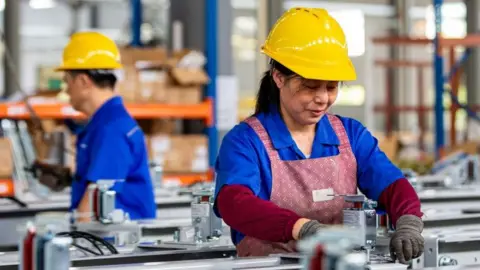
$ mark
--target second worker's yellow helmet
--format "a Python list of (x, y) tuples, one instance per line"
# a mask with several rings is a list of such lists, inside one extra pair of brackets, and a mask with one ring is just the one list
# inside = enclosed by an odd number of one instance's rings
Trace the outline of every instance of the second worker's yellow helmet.
[(334, 81), (351, 81), (356, 80), (356, 71), (348, 55), (348, 49), (345, 35), (343, 30), (337, 21), (332, 17), (328, 13), (325, 9), (296, 7), (298, 8), (292, 8), (283, 14), (273, 27), (268, 36), (266, 41), (262, 47), (262, 52), (271, 58), (294, 72), (303, 78), (310, 79)]
[(120, 60), (120, 53), (115, 42), (103, 34), (95, 32), (79, 32), (72, 35), (69, 42), (63, 52), (63, 60), (61, 65), (55, 70), (59, 71), (74, 70), (113, 69), (118, 69), (122, 68)]

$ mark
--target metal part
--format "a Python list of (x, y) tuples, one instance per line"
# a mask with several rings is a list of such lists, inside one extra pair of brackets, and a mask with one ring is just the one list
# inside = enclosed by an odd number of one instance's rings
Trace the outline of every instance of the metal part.
[(42, 230), (38, 230), (33, 245), (33, 261), (35, 266), (34, 269), (39, 270), (44, 269), (45, 261), (45, 245), (54, 238), (54, 235), (52, 231), (47, 228), (45, 229), (47, 230), (40, 231)]
[[(417, 191), (427, 189), (448, 189), (454, 187), (456, 182), (451, 176), (447, 175), (424, 175), (420, 176), (416, 176), (415, 179), (416, 183), (415, 187)], [(411, 183), (413, 182), (409, 179)]]
[(352, 254), (355, 247), (363, 245), (364, 241), (363, 237), (358, 233), (347, 228), (338, 227), (338, 228), (333, 227), (333, 228), (326, 229), (307, 239), (300, 241), (299, 242), (297, 247), (300, 252), (305, 255), (302, 259), (302, 264), (305, 269), (335, 269), (344, 270), (348, 269), (353, 270), (363, 270), (367, 264), (367, 257), (362, 253)]
[(68, 270), (70, 267), (70, 244), (72, 243), (72, 239), (68, 237), (56, 237), (53, 232), (53, 227), (49, 226), (43, 227), (39, 227), (30, 222), (29, 222), (25, 228), (19, 229), (24, 231), (26, 233), (20, 242), (19, 265), (19, 269), (23, 269), (27, 270), (31, 269), (42, 270)]
[[(80, 269), (98, 269), (96, 267), (103, 270), (107, 265), (116, 269), (124, 267), (128, 269), (138, 267), (141, 263), (145, 268), (142, 269), (154, 269), (159, 266), (161, 270), (163, 267), (172, 265), (176, 262), (182, 264), (189, 260), (196, 260), (196, 269), (201, 269), (198, 264), (200, 260), (205, 260), (223, 258), (230, 258), (236, 255), (236, 251), (234, 247), (211, 247), (213, 248), (198, 250), (177, 250), (173, 249), (160, 251), (137, 253), (129, 253), (112, 256), (98, 256), (85, 258), (83, 257), (71, 257), (71, 265), (77, 269), (83, 267)], [(0, 269), (17, 269), (19, 263), (18, 256), (14, 256), (9, 260), (3, 259), (4, 255), (0, 254)]]
[(163, 167), (159, 164), (153, 163), (151, 164), (150, 165), (150, 173), (152, 181), (155, 187), (156, 186), (160, 186), (162, 185), (163, 175)]
[[(24, 164), (35, 164), (36, 158), (37, 156), (33, 142), (28, 130), (27, 123), (24, 121), (17, 121), (18, 134), (22, 147), (23, 151), (22, 151), (24, 159)], [(34, 194), (40, 198), (47, 198), (50, 194), (49, 188), (46, 186), (40, 183), (36, 173), (33, 171), (25, 170), (25, 175), (28, 185), (28, 191)]]
[(434, 234), (425, 236), (425, 251), (422, 257), (418, 259), (419, 261), (418, 265), (421, 267), (435, 267), (455, 265), (480, 265), (479, 259), (480, 257), (480, 251), (478, 247), (480, 246), (480, 230), (465, 230), (454, 232), (451, 231), (434, 235)]
[(212, 188), (206, 188), (194, 191), (193, 192), (193, 198), (191, 208), (192, 227), (181, 228), (176, 234), (175, 232), (174, 240), (177, 242), (187, 242), (202, 243), (217, 240), (222, 236), (223, 226), (222, 220), (216, 216), (213, 210), (214, 198), (214, 193)]
[(353, 207), (349, 208), (345, 208), (343, 211), (343, 225), (356, 231), (360, 235), (362, 244), (358, 248), (367, 250), (367, 255), (369, 255), (369, 251), (373, 250), (376, 244), (377, 228), (377, 217), (376, 212), (374, 208), (376, 206), (374, 202), (370, 202), (366, 200), (365, 196), (361, 195), (356, 195), (352, 196), (345, 196), (344, 198), (345, 202), (354, 203)]
[(451, 266), (458, 265), (458, 261), (448, 256), (441, 256), (439, 260), (439, 266)]
[(345, 202), (353, 203), (358, 202), (364, 203), (366, 201), (366, 197), (363, 195), (337, 195), (335, 196), (340, 196), (344, 197)]
[(100, 194), (99, 193), (101, 199), (100, 204), (101, 202), (101, 213), (100, 215), (102, 219), (102, 223), (113, 223), (114, 221), (112, 214), (115, 210), (115, 197), (116, 193), (115, 191), (107, 190), (102, 190)]
[(136, 222), (130, 221), (126, 221), (122, 223), (104, 223), (98, 222), (78, 223), (73, 226), (74, 229), (90, 233), (110, 242), (112, 244), (117, 247), (127, 246), (131, 245), (135, 245), (139, 243), (142, 237), (142, 226)]
[(377, 236), (388, 236), (394, 231), (394, 227), (392, 223), (390, 218), (387, 213), (377, 213), (376, 216), (377, 214), (376, 222), (377, 222), (376, 226), (377, 230)]
[(97, 184), (93, 184), (89, 185), (89, 189), (91, 212), (95, 221), (99, 222), (103, 224), (117, 224), (122, 223), (128, 219), (128, 215), (121, 209), (115, 209), (115, 198), (116, 192), (110, 189), (115, 183), (115, 181), (103, 180), (98, 180)]
[(45, 259), (44, 270), (65, 270), (70, 269), (71, 264), (70, 259), (70, 246), (72, 242), (72, 239), (67, 237), (55, 237), (50, 241), (46, 243), (44, 248), (45, 252)]
[(410, 169), (404, 169), (403, 172), (406, 178), (407, 178), (417, 191), (421, 191), (425, 189), (448, 189), (452, 188), (456, 189), (464, 185), (478, 184), (480, 180), (480, 160), (478, 155), (471, 155), (464, 153), (458, 153), (449, 156), (435, 163), (429, 175), (418, 175)]
[(451, 187), (468, 184), (480, 181), (479, 174), (480, 165), (479, 156), (477, 155), (471, 155), (464, 153), (458, 153), (450, 156), (435, 163), (432, 169), (432, 174), (440, 176), (447, 176), (451, 178), (453, 182), (448, 186)]
[[(37, 155), (33, 144), (32, 139), (28, 131), (27, 123), (24, 121), (17, 121), (18, 133), (23, 146), (24, 146), (24, 152), (26, 163), (29, 164), (33, 163), (35, 160)], [(33, 180), (32, 177), (28, 178)]]
[(24, 159), (21, 139), (19, 137), (15, 127), (15, 123), (10, 120), (3, 119), (1, 122), (1, 126), (5, 136), (11, 141), (14, 166), (13, 178), (15, 182), (15, 188), (16, 196), (21, 197), (24, 191), (28, 189), (28, 184), (26, 181), (28, 178), (28, 176), (24, 169), (27, 166)]
[(141, 228), (137, 222), (129, 222), (128, 214), (121, 209), (115, 209), (115, 198), (116, 192), (110, 189), (115, 183), (116, 181), (100, 180), (95, 184), (91, 184), (88, 186), (89, 192), (89, 198), (91, 210), (88, 214), (92, 221), (87, 223), (78, 223), (73, 226), (78, 230), (89, 232), (110, 242), (116, 246), (122, 246), (136, 244), (140, 241), (141, 235)]

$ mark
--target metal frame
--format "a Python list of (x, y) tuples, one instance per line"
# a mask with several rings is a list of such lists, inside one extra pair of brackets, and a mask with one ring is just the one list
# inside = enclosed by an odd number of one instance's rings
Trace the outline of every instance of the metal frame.
[(132, 17), (131, 16), (132, 37), (131, 46), (134, 47), (139, 47), (142, 45), (141, 40), (141, 27), (143, 20), (142, 16), (143, 14), (142, 1), (140, 0), (132, 0), (130, 1), (131, 5)]
[[(436, 154), (437, 158), (443, 156), (443, 149), (445, 145), (444, 131), (443, 98), (443, 94), (445, 91), (445, 81), (450, 82), (452, 90), (450, 93), (453, 102), (451, 110), (452, 116), (452, 122), (456, 121), (454, 115), (458, 108), (464, 109), (470, 117), (480, 121), (480, 118), (477, 116), (472, 108), (459, 102), (456, 93), (458, 89), (458, 80), (461, 67), (466, 61), (470, 53), (469, 48), (480, 45), (480, 35), (476, 34), (472, 35), (471, 34), (462, 39), (447, 39), (441, 38), (442, 28), (442, 17), (441, 12), (444, 0), (433, 0), (434, 8), (436, 33), (434, 41), (435, 48), (434, 61), (435, 99), (435, 144)], [(451, 68), (446, 77), (444, 74), (444, 60), (442, 50), (449, 47), (451, 56), (450, 60)], [(456, 62), (453, 54), (455, 46), (464, 46), (467, 50)], [(455, 137), (452, 132), (453, 137), (452, 142)], [(453, 129), (456, 127), (450, 127)]]
[(443, 103), (444, 81), (443, 77), (444, 71), (444, 66), (443, 68), (444, 60), (442, 55), (441, 48), (440, 39), (442, 31), (442, 20), (441, 11), (443, 0), (433, 0), (434, 9), (435, 25), (436, 32), (434, 42), (435, 49), (434, 58), (434, 63), (435, 103), (435, 145), (436, 155), (438, 158), (441, 154), (440, 152), (443, 148), (445, 144), (444, 131), (444, 116)]
[[(432, 66), (434, 73), (435, 101), (434, 109), (435, 123), (435, 154), (437, 159), (441, 158), (444, 154), (445, 141), (444, 112), (443, 96), (444, 92), (449, 93), (453, 102), (450, 109), (451, 115), (451, 146), (455, 146), (456, 137), (454, 124), (456, 120), (455, 113), (460, 108), (465, 110), (470, 117), (480, 121), (480, 117), (475, 114), (475, 111), (479, 111), (480, 105), (469, 106), (459, 103), (457, 96), (461, 67), (468, 58), (470, 50), (468, 48), (480, 45), (480, 34), (468, 35), (462, 39), (449, 39), (441, 37), (442, 29), (442, 20), (441, 9), (445, 0), (432, 0), (434, 8), (436, 34), (433, 43), (435, 50)], [(373, 38), (373, 43), (396, 45), (428, 45), (433, 41), (426, 38), (414, 38), (398, 36), (394, 37)], [(374, 111), (389, 112), (395, 111), (400, 112), (412, 111), (421, 112), (427, 111), (431, 108), (424, 106), (393, 106), (393, 104), (386, 104), (386, 106), (377, 107)], [(449, 49), (449, 54), (450, 70), (445, 77), (443, 49)], [(466, 52), (456, 61), (454, 48), (457, 46), (463, 46), (467, 48)], [(451, 86), (451, 91), (446, 91), (445, 86), (445, 82), (449, 82)], [(387, 63), (391, 66), (394, 64), (398, 66), (401, 64), (395, 63)], [(416, 63), (416, 65), (421, 65), (421, 63)]]
[(213, 105), (212, 108), (212, 123), (207, 127), (208, 141), (208, 151), (210, 168), (214, 168), (218, 147), (218, 133), (217, 129), (216, 104), (216, 90), (217, 64), (217, 38), (218, 40), (217, 27), (218, 5), (217, 0), (205, 0), (205, 15), (206, 23), (205, 21), (206, 33), (205, 43), (207, 62), (206, 69), (207, 73), (210, 78), (210, 82), (207, 86), (206, 93), (206, 98), (211, 100)]
[(417, 266), (424, 267), (437, 267), (455, 265), (478, 265), (478, 258), (480, 254), (478, 250), (479, 238), (479, 231), (466, 231), (465, 232), (461, 232), (451, 235), (435, 235), (427, 236), (425, 240), (424, 254), (417, 264)]

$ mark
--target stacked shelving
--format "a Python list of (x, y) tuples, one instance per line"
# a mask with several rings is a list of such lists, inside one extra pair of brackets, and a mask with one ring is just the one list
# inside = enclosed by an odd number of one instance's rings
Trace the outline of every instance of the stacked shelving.
[[(375, 107), (375, 112), (381, 112), (386, 114), (386, 133), (390, 133), (391, 129), (390, 116), (399, 112), (418, 112), (419, 118), (423, 118), (423, 114), (428, 111), (434, 111), (435, 121), (435, 145), (436, 157), (439, 158), (443, 156), (445, 145), (444, 114), (445, 109), (444, 102), (445, 84), (450, 83), (450, 94), (452, 98), (452, 104), (449, 109), (451, 113), (451, 121), (450, 146), (453, 147), (456, 141), (456, 133), (454, 128), (454, 124), (456, 120), (456, 111), (461, 108), (464, 109), (472, 116), (473, 112), (478, 110), (479, 106), (475, 105), (468, 107), (458, 102), (457, 95), (461, 70), (461, 66), (466, 60), (468, 55), (468, 51), (458, 60), (456, 60), (454, 47), (461, 46), (466, 48), (480, 46), (480, 34), (467, 35), (465, 38), (442, 38), (442, 16), (441, 11), (444, 0), (433, 0), (435, 16), (435, 38), (432, 40), (424, 38), (415, 38), (394, 36), (374, 38), (373, 42), (377, 44), (385, 44), (393, 46), (407, 45), (409, 46), (434, 44), (434, 51), (433, 62), (429, 65), (433, 67), (434, 79), (434, 87), (435, 91), (434, 100), (434, 107), (421, 104), (417, 106), (395, 106), (389, 102), (388, 96), (392, 94), (387, 84), (387, 99), (384, 105)], [(420, 70), (427, 65), (423, 62), (381, 60), (375, 64), (391, 68), (406, 67), (415, 67)], [(444, 74), (444, 49), (449, 51), (449, 58), (450, 70), (448, 74)], [(417, 91), (422, 91), (421, 85)]]
[[(206, 126), (211, 126), (212, 122), (212, 103), (210, 99), (206, 99), (203, 103), (192, 105), (147, 104), (126, 104), (127, 108), (134, 118), (139, 119), (159, 119), (163, 118), (190, 119), (196, 119), (205, 121)], [(32, 105), (32, 108), (41, 119), (80, 119), (84, 117), (82, 114), (74, 110), (70, 105), (58, 103), (59, 104), (40, 104)], [(31, 117), (24, 103), (2, 103), (0, 106), (0, 118), (4, 118), (17, 120), (22, 119), (28, 119)], [(197, 181), (202, 181), (210, 179), (209, 173), (190, 173), (186, 174), (165, 175), (163, 179), (168, 180), (176, 180), (184, 184), (190, 184)]]

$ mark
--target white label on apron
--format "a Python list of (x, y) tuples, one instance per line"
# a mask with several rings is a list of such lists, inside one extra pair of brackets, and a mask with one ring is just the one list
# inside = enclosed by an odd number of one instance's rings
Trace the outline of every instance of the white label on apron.
[(334, 199), (334, 192), (332, 188), (327, 188), (329, 189), (313, 190), (312, 193), (313, 201), (315, 202), (319, 202), (328, 201)]

